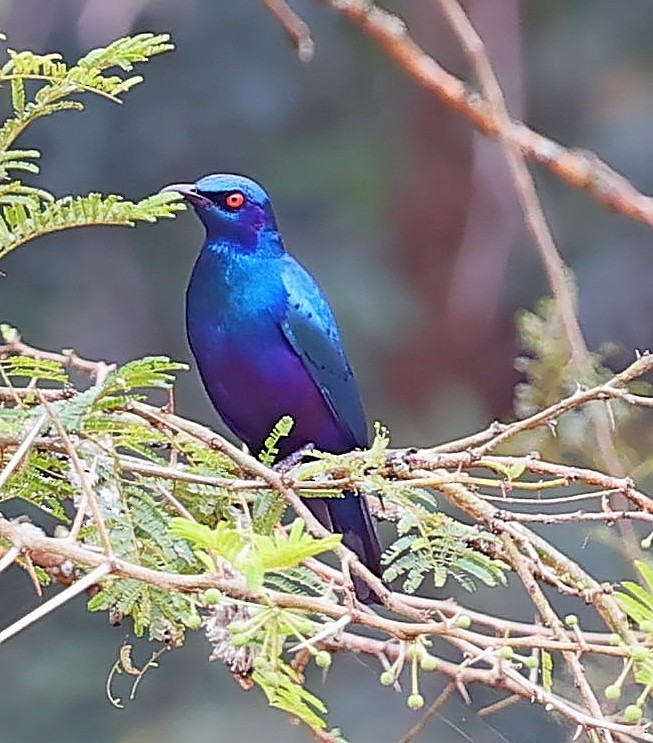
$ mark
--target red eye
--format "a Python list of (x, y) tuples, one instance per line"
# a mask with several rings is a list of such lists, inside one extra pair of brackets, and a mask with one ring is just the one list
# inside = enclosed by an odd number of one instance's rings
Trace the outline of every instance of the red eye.
[(225, 200), (225, 205), (230, 209), (239, 209), (243, 205), (245, 201), (245, 197), (242, 193), (238, 191), (234, 191), (226, 195)]

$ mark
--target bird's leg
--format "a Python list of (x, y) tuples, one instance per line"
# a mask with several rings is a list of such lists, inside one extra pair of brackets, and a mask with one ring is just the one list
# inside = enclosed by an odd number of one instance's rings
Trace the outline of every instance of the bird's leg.
[(285, 474), (302, 461), (303, 457), (310, 453), (315, 449), (315, 445), (312, 443), (308, 443), (275, 464), (273, 468), (276, 471), (280, 472), (281, 474)]

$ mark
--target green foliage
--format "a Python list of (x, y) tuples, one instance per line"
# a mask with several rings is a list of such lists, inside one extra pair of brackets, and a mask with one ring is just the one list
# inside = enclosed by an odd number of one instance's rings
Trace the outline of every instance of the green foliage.
[[(141, 76), (124, 76), (106, 73), (116, 68), (129, 73), (136, 63), (147, 62), (152, 56), (174, 49), (167, 34), (158, 35), (145, 33), (134, 36), (118, 39), (106, 47), (92, 50), (71, 66), (65, 63), (60, 54), (54, 53), (42, 55), (27, 51), (7, 50), (8, 59), (0, 69), (0, 83), (10, 82), (11, 102), (14, 116), (6, 121), (0, 130), (0, 150), (6, 152), (11, 144), (26, 126), (38, 118), (66, 109), (81, 110), (84, 106), (70, 96), (91, 92), (119, 101), (121, 96), (143, 80)], [(32, 96), (28, 96), (26, 84), (29, 80), (40, 83)], [(28, 157), (37, 157), (32, 150)]]
[(169, 389), (172, 385), (175, 378), (173, 373), (188, 370), (188, 365), (173, 361), (165, 356), (157, 356), (155, 357), (146, 357), (128, 362), (109, 375), (96, 399), (103, 409), (107, 409), (114, 405), (124, 404), (125, 394), (129, 393), (132, 400), (137, 398), (132, 394), (135, 390), (149, 388)]
[[(352, 455), (343, 456), (314, 451), (310, 454), (316, 460), (301, 465), (292, 472), (298, 482), (305, 478), (320, 478), (321, 474), (336, 468), (341, 477), (349, 477), (362, 493), (380, 497), (391, 506), (396, 506), (401, 516), (398, 523), (398, 539), (387, 548), (381, 562), (387, 566), (383, 578), (389, 582), (404, 576), (403, 590), (412, 593), (418, 589), (428, 574), (432, 576), (435, 587), (442, 587), (450, 575), (468, 590), (473, 590), (478, 579), (489, 587), (505, 583), (506, 564), (485, 554), (481, 547), (487, 547), (496, 541), (492, 535), (461, 523), (437, 511), (437, 500), (433, 492), (412, 486), (407, 482), (390, 480), (376, 473), (375, 469), (384, 466), (390, 441), (387, 428), (376, 422), (376, 435), (369, 450)], [(332, 492), (320, 490), (320, 497), (342, 495), (338, 489)], [(308, 490), (303, 495), (314, 496), (316, 492)], [(522, 474), (515, 467), (514, 476)], [(296, 487), (301, 493), (301, 484)]]
[[(541, 299), (535, 311), (520, 310), (517, 321), (521, 344), (525, 355), (516, 359), (516, 368), (525, 374), (527, 381), (516, 387), (515, 408), (519, 417), (527, 417), (571, 394), (581, 385), (590, 386), (598, 384), (612, 376), (611, 371), (603, 365), (609, 349), (605, 348), (601, 352), (589, 355), (590, 366), (582, 371), (577, 364), (572, 363), (572, 352), (554, 298)], [(575, 295), (575, 286), (570, 274), (567, 280)]]
[(554, 663), (552, 654), (543, 649), (540, 651), (541, 655), (541, 679), (542, 685), (546, 692), (551, 692), (553, 689), (553, 675)]
[(257, 492), (252, 511), (252, 518), (254, 531), (264, 534), (270, 534), (281, 520), (286, 509), (286, 501), (280, 493), (270, 490), (266, 490)]
[(492, 543), (495, 539), (492, 535), (461, 523), (434, 510), (437, 506), (435, 498), (427, 491), (392, 486), (389, 499), (401, 503), (404, 513), (397, 525), (398, 539), (385, 551), (382, 560), (387, 567), (384, 573), (385, 580), (392, 581), (404, 575), (403, 590), (412, 594), (420, 587), (427, 575), (431, 575), (435, 587), (442, 587), (450, 575), (467, 590), (473, 590), (477, 579), (489, 587), (505, 583), (506, 564), (490, 557), (479, 550), (479, 545)]
[[(265, 534), (270, 534), (281, 519), (286, 508), (286, 502), (281, 494), (271, 490), (257, 493), (252, 516), (253, 524), (255, 531)], [(265, 440), (263, 449), (259, 454), (259, 460), (271, 468), (275, 463), (279, 452), (278, 447), (279, 441), (290, 434), (294, 426), (294, 419), (287, 415), (279, 419)]]
[[(615, 349), (606, 345), (594, 353), (584, 354), (582, 363), (574, 356), (554, 299), (546, 298), (540, 301), (534, 311), (520, 310), (517, 319), (520, 342), (524, 354), (516, 359), (515, 367), (525, 375), (526, 381), (517, 385), (515, 391), (515, 411), (519, 417), (525, 418), (573, 394), (581, 388), (602, 384), (613, 375), (605, 360)], [(632, 448), (626, 447), (626, 424), (634, 423), (640, 414), (636, 408), (618, 400), (612, 400), (608, 403), (597, 401), (565, 413), (548, 428), (541, 428), (523, 433), (511, 441), (510, 449), (521, 452), (536, 448), (543, 458), (570, 460), (597, 465), (596, 457), (600, 456), (596, 441), (596, 425), (601, 418), (606, 429), (619, 428), (621, 435), (615, 442), (620, 456), (626, 461), (633, 456)], [(639, 467), (648, 454), (649, 446), (646, 451), (633, 457)], [(567, 280), (575, 296), (575, 288), (572, 275), (568, 273)], [(633, 433), (633, 442), (641, 442), (641, 433)]]
[(261, 671), (255, 671), (252, 678), (262, 689), (271, 705), (288, 713), (302, 720), (313, 729), (322, 729), (326, 728), (326, 723), (320, 715), (326, 713), (327, 709), (323, 702), (299, 683), (299, 677), (292, 667), (281, 661), (277, 661), (275, 675), (270, 684), (270, 674), (266, 677)]
[(291, 432), (295, 422), (291, 416), (285, 415), (277, 421), (269, 435), (265, 438), (264, 447), (259, 456), (260, 461), (269, 466), (274, 465), (277, 456), (279, 452), (277, 445), (280, 440), (288, 436)]
[[(195, 557), (184, 540), (174, 537), (167, 527), (172, 506), (162, 497), (162, 490), (170, 484), (132, 474), (124, 467), (135, 461), (124, 456), (126, 452), (136, 455), (138, 463), (144, 460), (165, 464), (158, 449), (171, 439), (148, 424), (134, 419), (125, 412), (131, 401), (142, 398), (143, 388), (167, 388), (174, 379), (172, 372), (186, 367), (163, 357), (152, 357), (129, 363), (108, 375), (101, 385), (94, 385), (81, 392), (74, 391), (66, 365), (59, 359), (10, 355), (0, 360), (0, 372), (8, 389), (14, 389), (18, 397), (14, 404), (0, 404), (0, 431), (7, 440), (21, 441), (42, 417), (44, 412), (35, 395), (25, 396), (20, 383), (48, 388), (50, 392), (66, 390), (66, 398), (49, 403), (49, 408), (74, 440), (77, 454), (84, 464), (95, 493), (115, 554), (148, 567), (182, 572), (197, 568)], [(54, 426), (43, 425), (43, 444), (33, 448), (2, 489), (0, 500), (19, 499), (46, 512), (65, 523), (69, 521), (64, 506), (67, 501), (80, 502), (82, 488), (64, 445), (53, 438)], [(107, 608), (132, 617), (137, 635), (147, 631), (151, 638), (161, 638), (164, 630), (180, 632), (190, 622), (195, 611), (190, 599), (129, 581), (111, 579), (104, 584), (90, 604), (92, 609)], [(99, 545), (97, 530), (89, 523), (81, 530), (86, 544)], [(18, 337), (12, 328), (2, 326), (2, 337), (10, 341)], [(0, 467), (6, 463), (8, 455), (0, 451)], [(118, 392), (123, 406), (119, 411)], [(108, 411), (107, 400), (113, 403)]]
[(635, 561), (635, 565), (646, 586), (640, 585), (632, 581), (624, 581), (621, 585), (629, 592), (627, 593), (621, 591), (616, 593), (619, 604), (633, 622), (639, 625), (643, 622), (653, 622), (653, 569), (643, 561)]
[(190, 598), (182, 594), (169, 591), (131, 579), (111, 579), (103, 582), (102, 590), (89, 600), (87, 608), (91, 611), (111, 611), (114, 617), (130, 616), (132, 620), (134, 633), (139, 637), (147, 633), (150, 640), (163, 641), (168, 642), (171, 635), (175, 637), (187, 627), (196, 628), (197, 610)]
[[(644, 582), (644, 586), (632, 581), (624, 581), (620, 583), (627, 592), (619, 591), (615, 594), (620, 607), (635, 624), (641, 627), (650, 627), (653, 620), (653, 568), (642, 561), (635, 561), (635, 566)], [(631, 656), (634, 662), (636, 682), (648, 687), (653, 686), (653, 649), (641, 647), (635, 647)]]
[(152, 222), (170, 216), (184, 207), (175, 194), (157, 194), (137, 202), (131, 202), (118, 195), (90, 193), (83, 196), (65, 196), (58, 199), (47, 190), (23, 183), (18, 174), (36, 174), (39, 170), (36, 160), (41, 156), (38, 150), (14, 148), (15, 141), (37, 119), (63, 110), (81, 110), (84, 104), (76, 98), (82, 94), (95, 93), (120, 103), (121, 96), (143, 80), (141, 76), (120, 74), (132, 71), (135, 64), (146, 62), (154, 56), (173, 49), (167, 34), (157, 35), (145, 33), (119, 39), (103, 48), (92, 50), (72, 65), (65, 63), (59, 54), (36, 54), (30, 51), (7, 50), (7, 59), (0, 68), (0, 82), (10, 94), (11, 112), (0, 127), (0, 258), (28, 241), (49, 233), (69, 228), (100, 224), (132, 226), (138, 221)]
[(0, 492), (0, 502), (16, 498), (29, 502), (63, 522), (67, 522), (68, 518), (64, 509), (64, 503), (74, 495), (74, 489), (69, 480), (69, 464), (65, 458), (43, 451), (31, 451), (22, 469), (11, 477), (4, 488)]
[(56, 200), (23, 202), (12, 198), (10, 205), (4, 208), (0, 216), (0, 258), (26, 242), (46, 234), (70, 228), (97, 225), (134, 226), (136, 221), (154, 222), (158, 219), (173, 216), (176, 211), (184, 208), (172, 194), (156, 194), (136, 203), (126, 200), (121, 196), (112, 194), (105, 196), (98, 193), (90, 193), (84, 196), (66, 196)]
[(38, 359), (30, 358), (23, 356), (12, 356), (0, 361), (0, 367), (5, 378), (28, 378), (34, 380), (46, 381), (62, 383), (68, 381), (68, 376), (62, 363), (58, 361), (45, 358)]
[[(526, 375), (527, 382), (516, 387), (515, 409), (520, 417), (526, 417), (550, 405), (572, 393), (579, 384), (593, 384), (598, 382), (600, 374), (600, 357), (594, 357), (594, 367), (586, 372), (585, 378), (580, 378), (579, 371), (572, 363), (572, 354), (568, 339), (555, 301), (551, 297), (540, 300), (535, 311), (520, 310), (517, 320), (520, 339), (525, 355), (517, 359), (516, 367)], [(568, 281), (575, 294), (575, 288), (570, 275)]]
[(171, 530), (174, 535), (188, 540), (192, 545), (199, 560), (211, 571), (215, 570), (214, 557), (222, 558), (231, 564), (239, 573), (244, 574), (249, 589), (256, 590), (262, 588), (266, 572), (274, 572), (296, 567), (304, 560), (326, 551), (332, 550), (341, 543), (341, 535), (334, 535), (321, 539), (316, 539), (306, 532), (303, 519), (295, 519), (288, 532), (277, 531), (272, 535), (247, 533), (222, 521), (213, 530), (203, 524), (175, 517), (171, 522)]
[(252, 680), (260, 686), (271, 705), (288, 712), (302, 720), (313, 729), (322, 730), (327, 726), (321, 715), (328, 711), (320, 699), (304, 688), (296, 671), (282, 659), (283, 644), (289, 639), (303, 643), (321, 668), (328, 668), (330, 656), (314, 647), (309, 638), (324, 628), (323, 624), (307, 617), (300, 612), (271, 606), (250, 609), (250, 618), (245, 622), (233, 622), (230, 626), (233, 643), (238, 646), (248, 645), (257, 649)]
[(305, 567), (301, 566), (290, 567), (278, 572), (268, 572), (265, 576), (265, 586), (286, 593), (324, 595), (326, 588), (325, 583), (312, 571)]

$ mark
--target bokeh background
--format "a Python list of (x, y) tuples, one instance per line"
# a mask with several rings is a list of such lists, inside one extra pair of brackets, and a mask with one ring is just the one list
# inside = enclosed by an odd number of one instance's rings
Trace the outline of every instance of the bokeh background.
[[(63, 52), (70, 60), (127, 32), (171, 31), (178, 49), (141, 68), (146, 80), (119, 105), (88, 98), (85, 114), (67, 113), (39, 121), (19, 144), (43, 150), (41, 184), (58, 194), (101, 190), (139, 199), (170, 183), (218, 171), (242, 172), (258, 178), (271, 192), (287, 245), (318, 277), (336, 310), (371, 418), (389, 424), (395, 445), (428, 444), (470, 432), (497, 416), (510, 416), (514, 384), (515, 312), (548, 292), (542, 269), (525, 229), (499, 149), (420, 89), (359, 32), (314, 0), (294, 0), (293, 6), (311, 26), (317, 51), (311, 64), (301, 64), (278, 25), (257, 0), (224, 0), (218, 3), (159, 0), (0, 0), (0, 24), (11, 48)], [(0, 743), (177, 743), (182, 740), (303, 741), (308, 737), (281, 713), (268, 709), (257, 691), (242, 694), (222, 667), (207, 663), (208, 647), (201, 636), (162, 658), (161, 668), (147, 675), (136, 699), (118, 711), (105, 698), (104, 683), (129, 628), (109, 628), (105, 617), (87, 615), (80, 599), (0, 649)], [(652, 8), (636, 0), (556, 2), (469, 0), (466, 5), (491, 54), (513, 113), (538, 130), (571, 146), (593, 149), (645, 191), (652, 192), (653, 47), (650, 43)], [(30, 343), (50, 348), (73, 347), (83, 356), (119, 361), (154, 353), (191, 362), (183, 325), (184, 288), (203, 233), (191, 213), (174, 221), (135, 229), (98, 228), (56, 234), (19, 249), (0, 265), (0, 319), (18, 327)], [(647, 228), (610, 213), (545, 173), (537, 172), (540, 191), (560, 249), (578, 276), (582, 324), (592, 347), (611, 340), (630, 358), (633, 348), (653, 347), (652, 234)], [(318, 673), (311, 682), (329, 702), (332, 718), (353, 743), (397, 741), (416, 720), (399, 696), (377, 684), (378, 669), (367, 660), (342, 659), (322, 686)], [(472, 712), (494, 697), (474, 689), (472, 709), (453, 698), (417, 740), (444, 743), (551, 743), (568, 739), (571, 731), (524, 704), (486, 719)], [(465, 75), (464, 59), (431, 0), (406, 0), (387, 5), (401, 10), (416, 39), (450, 69)], [(181, 414), (219, 427), (194, 370), (180, 378), (177, 401)], [(36, 603), (25, 577), (17, 572), (3, 582), (0, 609), (2, 627)], [(481, 589), (463, 601), (519, 615), (528, 608), (518, 597)], [(599, 546), (592, 558), (604, 580), (623, 575), (608, 546)], [(426, 699), (433, 698), (443, 683), (435, 675), (424, 688)], [(126, 698), (129, 684), (119, 678), (116, 693)], [(579, 539), (567, 531), (560, 537), (570, 545)], [(136, 658), (146, 659), (150, 649), (139, 647)]]

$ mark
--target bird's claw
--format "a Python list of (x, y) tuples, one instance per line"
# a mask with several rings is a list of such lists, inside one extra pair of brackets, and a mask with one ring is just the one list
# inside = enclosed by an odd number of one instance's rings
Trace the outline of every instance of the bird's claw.
[(315, 449), (315, 445), (312, 443), (308, 443), (275, 464), (273, 468), (276, 471), (285, 474), (301, 462), (304, 457)]

